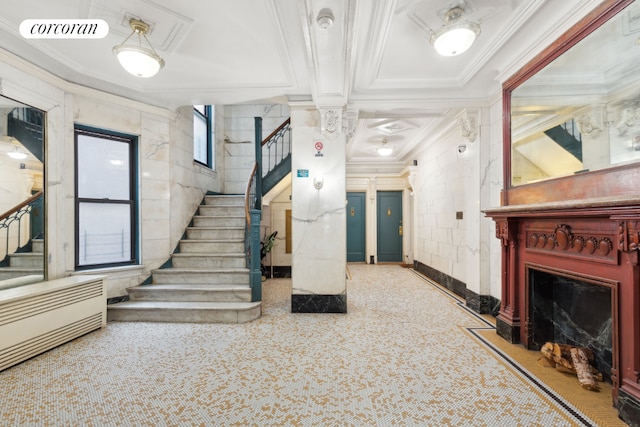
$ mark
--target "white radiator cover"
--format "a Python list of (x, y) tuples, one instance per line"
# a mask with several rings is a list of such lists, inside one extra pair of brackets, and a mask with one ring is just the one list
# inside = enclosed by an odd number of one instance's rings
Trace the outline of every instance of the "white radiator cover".
[(106, 292), (102, 276), (74, 276), (4, 290), (0, 290), (0, 371), (92, 331), (106, 326)]

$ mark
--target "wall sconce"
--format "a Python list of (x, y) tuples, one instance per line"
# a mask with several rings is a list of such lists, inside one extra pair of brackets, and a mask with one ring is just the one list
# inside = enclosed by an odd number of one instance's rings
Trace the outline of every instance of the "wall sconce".
[(464, 153), (466, 151), (467, 147), (467, 146), (463, 144), (464, 145), (459, 145), (458, 148), (458, 153)]
[[(133, 32), (119, 45), (115, 46), (112, 50), (123, 68), (128, 72), (138, 77), (146, 78), (154, 76), (166, 63), (157, 53), (151, 44), (147, 37), (149, 30), (149, 24), (137, 19), (132, 19), (128, 22)], [(138, 44), (126, 44), (134, 34), (138, 36)], [(143, 47), (141, 43), (144, 38), (150, 48)]]
[(445, 24), (437, 31), (431, 34), (430, 42), (441, 56), (455, 56), (461, 54), (470, 48), (482, 30), (478, 24), (462, 19), (465, 12), (463, 8), (457, 6), (450, 9), (445, 13), (444, 18)]
[(19, 149), (16, 145), (11, 151), (7, 152), (7, 155), (13, 159), (19, 160), (23, 160), (29, 156), (25, 153), (19, 150)]
[(323, 187), (324, 182), (324, 178), (320, 178), (314, 177), (313, 184), (315, 189), (318, 190), (322, 189)]
[(636, 151), (640, 151), (640, 135), (638, 135), (634, 137), (633, 136), (631, 145), (633, 150)]

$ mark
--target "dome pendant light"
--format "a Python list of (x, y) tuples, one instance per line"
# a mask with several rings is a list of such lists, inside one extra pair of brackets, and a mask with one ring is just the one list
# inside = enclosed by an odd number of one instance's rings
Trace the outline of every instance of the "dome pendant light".
[(444, 16), (445, 24), (436, 32), (431, 34), (430, 42), (441, 56), (455, 56), (461, 54), (470, 48), (481, 31), (480, 25), (462, 19), (465, 11), (460, 7), (454, 7), (447, 11)]
[(393, 150), (393, 148), (388, 145), (386, 140), (383, 140), (381, 145), (377, 149), (377, 153), (381, 156), (388, 156), (392, 154)]
[[(131, 19), (129, 22), (132, 32), (121, 44), (114, 47), (113, 52), (124, 69), (128, 72), (138, 77), (146, 78), (154, 76), (166, 63), (157, 53), (146, 36), (149, 31), (149, 25), (141, 20), (135, 19)], [(138, 44), (126, 44), (134, 34), (138, 36)], [(143, 38), (150, 48), (143, 47), (142, 44)]]

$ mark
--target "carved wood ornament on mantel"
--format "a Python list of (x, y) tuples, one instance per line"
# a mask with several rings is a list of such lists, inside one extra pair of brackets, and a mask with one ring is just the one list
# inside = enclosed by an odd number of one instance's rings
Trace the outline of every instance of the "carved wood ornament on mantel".
[(606, 257), (611, 254), (613, 247), (612, 241), (608, 237), (590, 236), (578, 236), (573, 234), (569, 225), (563, 224), (559, 224), (552, 233), (530, 232), (527, 239), (527, 249), (554, 251), (562, 251), (584, 255)]

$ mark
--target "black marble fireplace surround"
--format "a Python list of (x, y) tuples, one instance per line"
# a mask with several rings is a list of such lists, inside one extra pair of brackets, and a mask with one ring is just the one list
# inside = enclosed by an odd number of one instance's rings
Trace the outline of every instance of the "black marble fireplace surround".
[(588, 348), (594, 352), (596, 368), (602, 372), (605, 380), (611, 383), (612, 355), (612, 301), (611, 288), (605, 283), (588, 283), (578, 278), (528, 267), (528, 284), (529, 300), (527, 325), (529, 342), (527, 347), (538, 351), (545, 342), (553, 342)]

